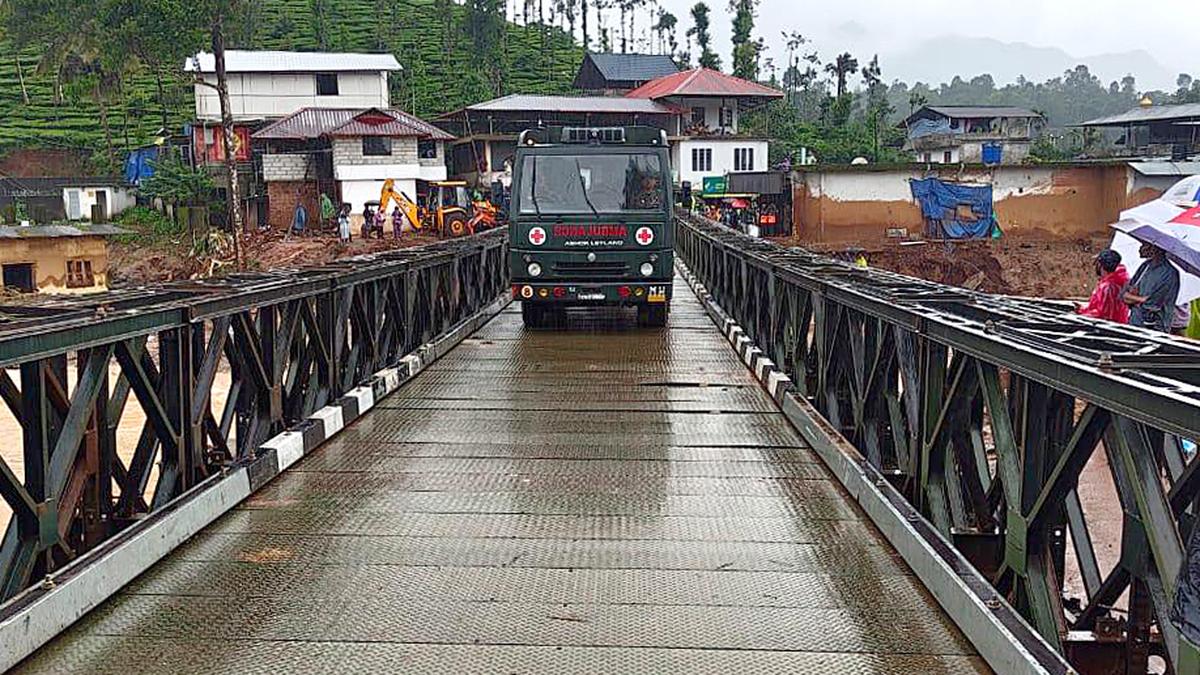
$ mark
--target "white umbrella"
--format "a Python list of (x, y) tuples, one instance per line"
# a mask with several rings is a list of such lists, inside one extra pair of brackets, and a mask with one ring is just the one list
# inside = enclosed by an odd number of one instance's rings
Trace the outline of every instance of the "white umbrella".
[[(1110, 247), (1121, 255), (1122, 261), (1132, 278), (1143, 262), (1139, 255), (1141, 242), (1125, 233), (1142, 226), (1149, 226), (1178, 238), (1192, 248), (1200, 250), (1200, 230), (1197, 226), (1170, 222), (1174, 218), (1183, 213), (1185, 209), (1160, 199), (1121, 212), (1121, 222), (1111, 225), (1117, 231)], [(1183, 304), (1200, 297), (1200, 278), (1183, 270), (1180, 266), (1171, 262), (1180, 272), (1180, 290), (1176, 300), (1177, 304)]]
[(1187, 208), (1196, 207), (1200, 201), (1200, 175), (1192, 175), (1181, 180), (1165, 191), (1160, 199), (1170, 204)]

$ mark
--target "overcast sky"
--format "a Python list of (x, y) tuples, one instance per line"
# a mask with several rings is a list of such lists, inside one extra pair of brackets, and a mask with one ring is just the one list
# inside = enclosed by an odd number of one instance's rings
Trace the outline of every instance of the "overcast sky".
[[(849, 50), (864, 63), (874, 53), (880, 53), (885, 79), (916, 80), (917, 74), (888, 72), (886, 56), (902, 53), (925, 40), (951, 34), (1059, 48), (1076, 57), (1144, 49), (1172, 73), (1200, 71), (1200, 4), (1193, 0), (1153, 0), (1141, 3), (1124, 0), (1006, 0), (995, 2), (952, 0), (916, 0), (904, 3), (893, 0), (857, 0), (819, 3), (796, 0), (762, 0), (754, 32), (767, 39), (770, 55), (781, 66), (787, 59), (780, 31), (798, 30), (813, 41), (823, 56)], [(726, 0), (709, 0), (717, 49), (726, 68), (729, 64), (730, 16)], [(660, 0), (661, 4), (679, 17), (681, 43), (684, 32), (691, 24), (689, 10), (697, 0)]]

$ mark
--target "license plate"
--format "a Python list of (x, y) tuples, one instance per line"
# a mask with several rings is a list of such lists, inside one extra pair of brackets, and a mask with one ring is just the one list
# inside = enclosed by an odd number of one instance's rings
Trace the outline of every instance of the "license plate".
[(606, 298), (605, 294), (601, 292), (584, 292), (577, 295), (578, 299), (588, 301), (605, 300)]

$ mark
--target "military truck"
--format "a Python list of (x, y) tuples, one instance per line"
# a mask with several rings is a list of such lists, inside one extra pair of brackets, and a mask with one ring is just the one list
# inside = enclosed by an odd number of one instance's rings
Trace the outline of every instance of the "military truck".
[(666, 133), (651, 127), (550, 127), (527, 130), (520, 135), (514, 161), (512, 205), (510, 212), (510, 260), (514, 299), (521, 302), (524, 325), (535, 328), (560, 323), (565, 309), (575, 306), (636, 306), (639, 325), (661, 328), (667, 321), (672, 293), (673, 259), (672, 189)]

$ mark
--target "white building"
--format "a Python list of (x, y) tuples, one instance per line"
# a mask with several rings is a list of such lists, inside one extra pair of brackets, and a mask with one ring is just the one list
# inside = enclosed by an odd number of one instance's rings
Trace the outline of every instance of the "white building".
[(311, 217), (318, 213), (319, 195), (324, 193), (334, 201), (349, 203), (355, 216), (361, 216), (363, 203), (378, 199), (385, 179), (393, 179), (397, 189), (414, 199), (423, 191), (423, 184), (446, 179), (446, 142), (454, 139), (450, 134), (403, 111), (390, 109), (305, 108), (265, 127), (253, 135), (253, 141), (267, 145), (262, 164), (269, 205), (269, 224), (273, 227), (287, 227), (297, 204), (304, 205)]
[[(226, 54), (226, 68), (231, 110), (236, 122), (279, 119), (306, 107), (355, 108), (386, 108), (390, 105), (388, 80), (390, 73), (402, 69), (392, 54), (372, 54), (228, 50)], [(219, 122), (221, 117), (219, 100), (214, 86), (216, 82), (215, 60), (212, 54), (202, 52), (185, 62), (185, 71), (197, 74), (198, 81), (194, 84), (196, 120)]]
[(628, 98), (648, 99), (678, 111), (677, 131), (670, 137), (673, 175), (677, 184), (689, 183), (697, 192), (702, 189), (705, 178), (722, 177), (732, 173), (754, 172), (769, 170), (768, 143), (766, 139), (740, 133), (739, 122), (743, 114), (774, 99), (783, 98), (783, 92), (706, 68), (697, 68), (657, 78), (627, 93)]

